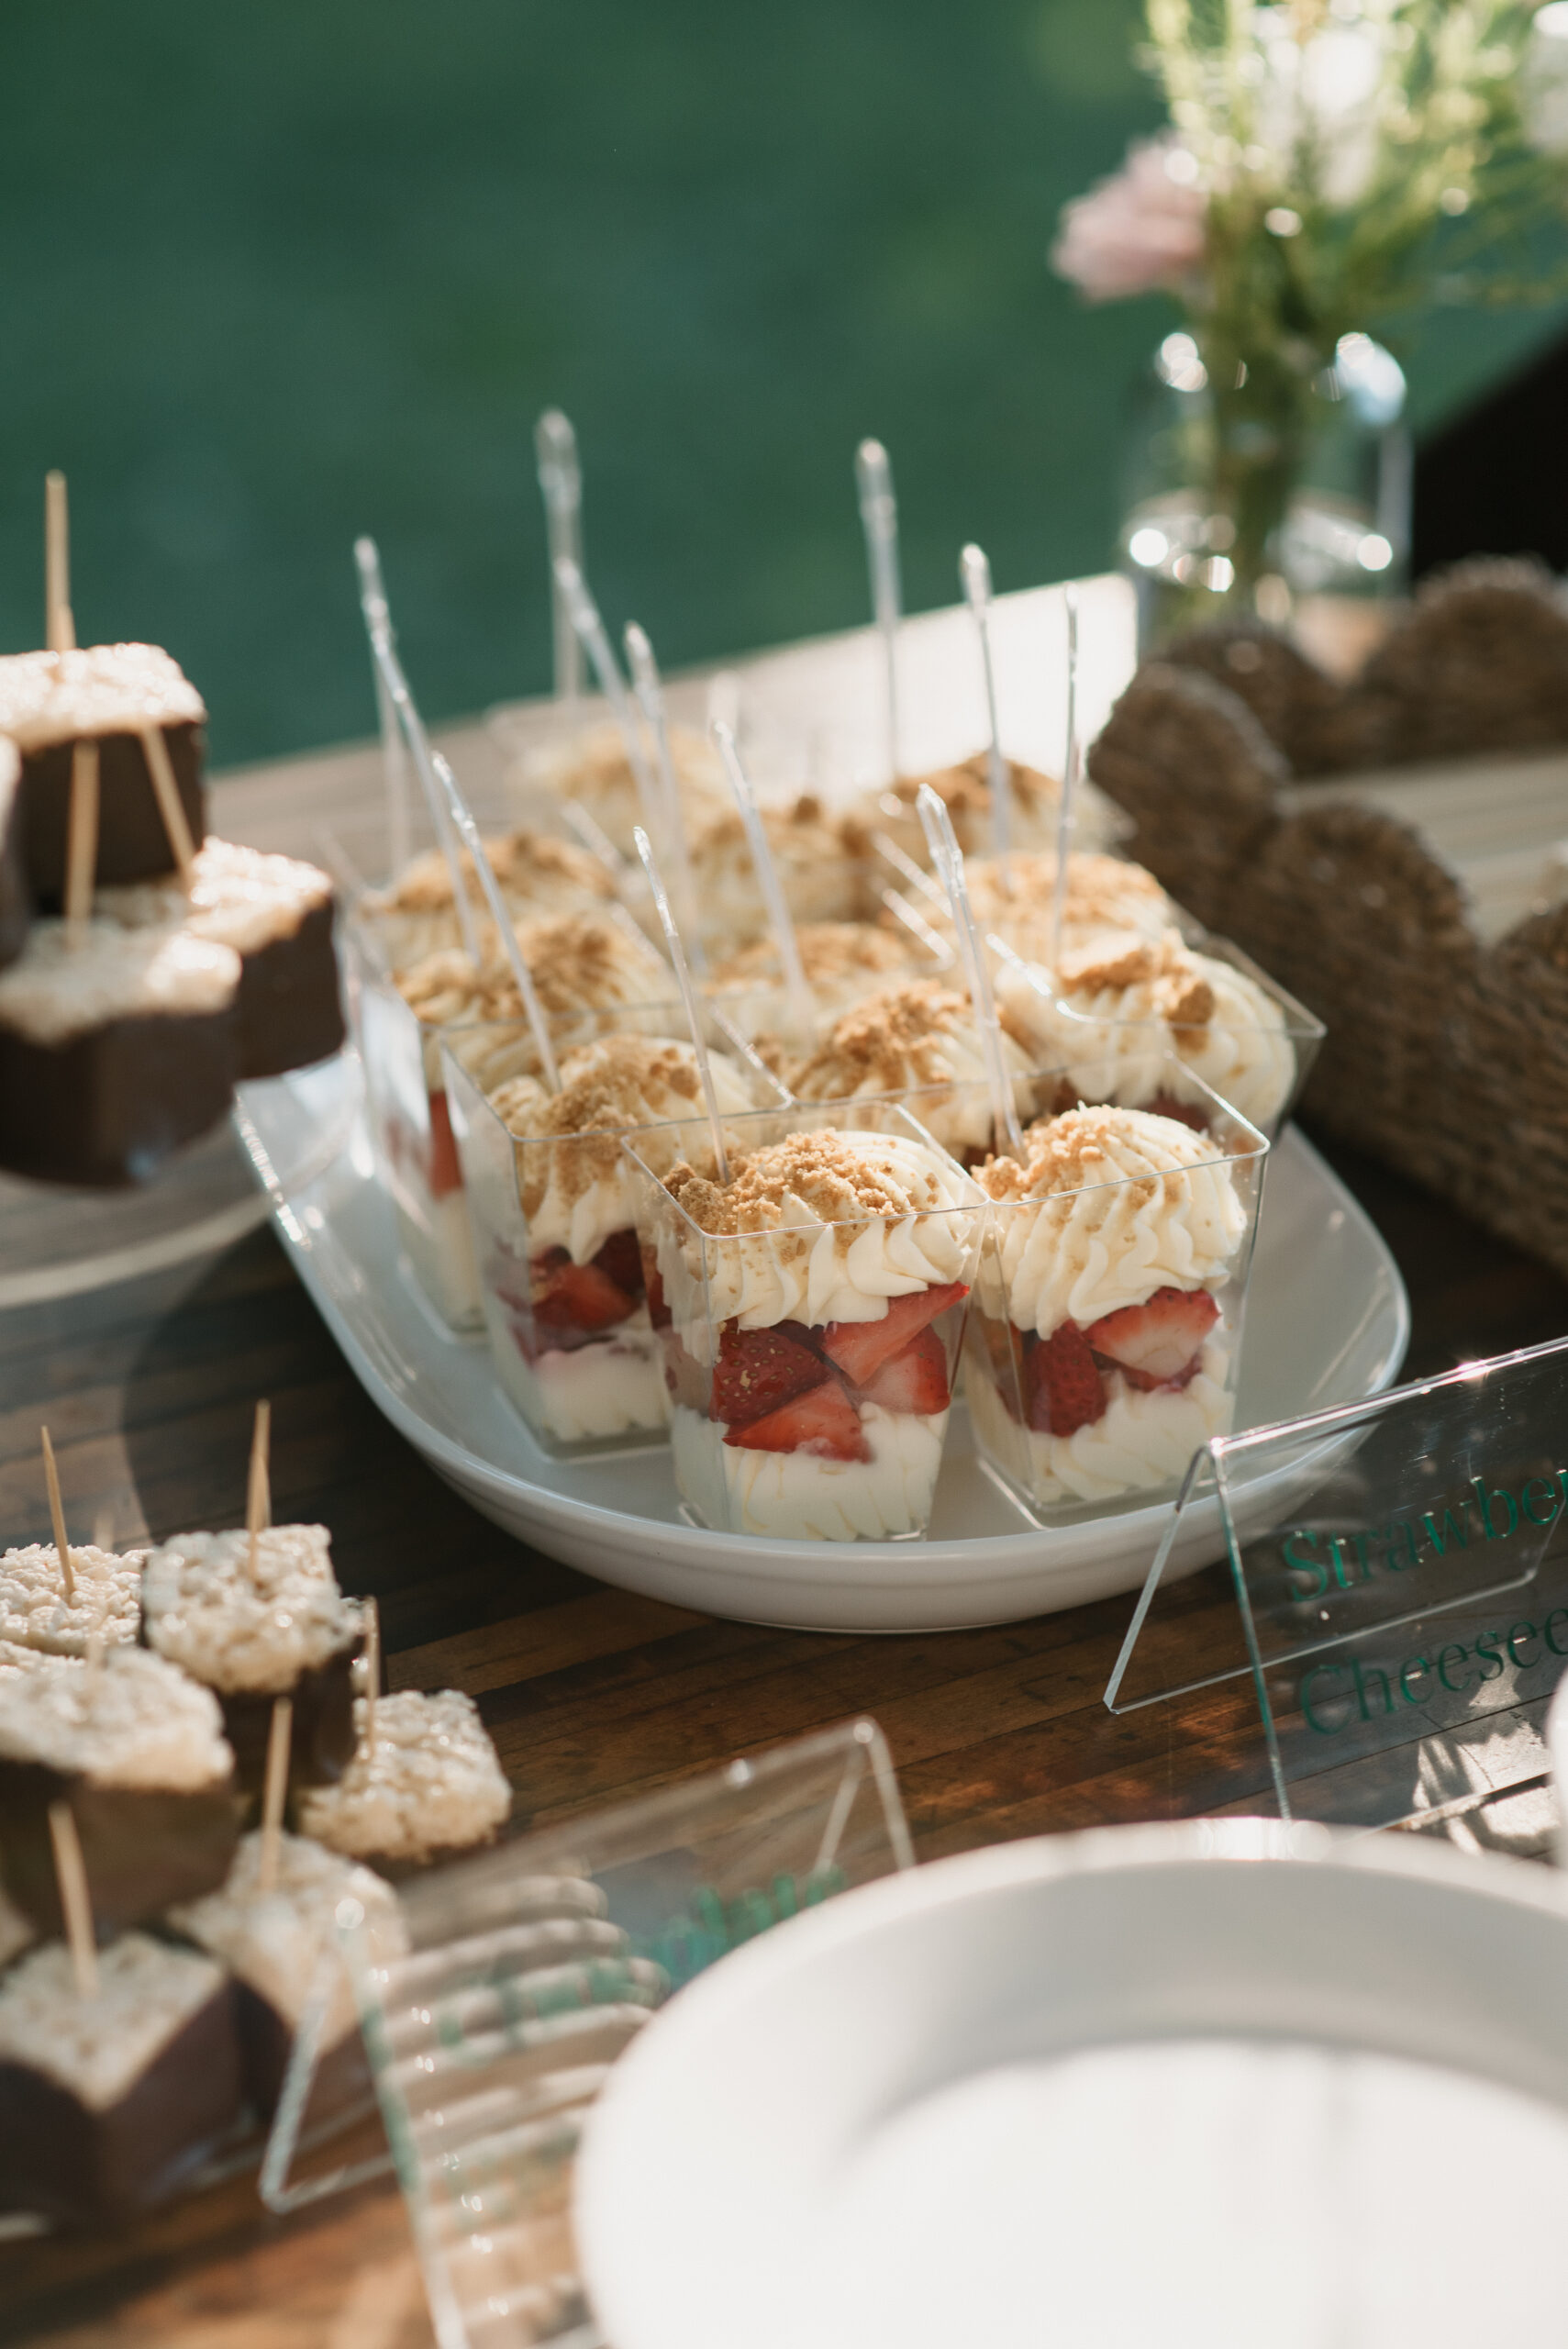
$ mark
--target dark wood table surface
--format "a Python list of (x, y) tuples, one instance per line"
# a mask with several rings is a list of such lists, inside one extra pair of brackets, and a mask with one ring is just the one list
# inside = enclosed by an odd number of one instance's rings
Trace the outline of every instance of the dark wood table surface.
[[(1125, 1598), (995, 1629), (901, 1637), (818, 1636), (719, 1621), (611, 1588), (520, 1545), (461, 1502), (386, 1425), (348, 1370), (268, 1228), (217, 1255), (82, 1297), (0, 1314), (0, 1501), (6, 1542), (50, 1538), (37, 1431), (48, 1417), (75, 1523), (110, 1512), (117, 1542), (242, 1520), (247, 1449), (255, 1398), (272, 1397), (274, 1515), (328, 1523), (345, 1587), (379, 1596), (392, 1686), (455, 1686), (475, 1694), (514, 1787), (518, 1819), (543, 1822), (865, 1711), (888, 1736), (920, 1858), (1025, 1834), (1204, 1811), (1263, 1793), (1250, 1691), (1235, 1683), (1141, 1716), (1111, 1717), (1100, 1695), (1129, 1609)], [(122, 2234), (85, 2242), (47, 2237), (0, 2244), (0, 2339), (137, 2349), (423, 2349), (431, 2337), (399, 2197), (384, 2183), (281, 2222), (261, 2211), (251, 2177), (239, 2176)], [(1317, 1137), (1394, 1247), (1413, 1301), (1412, 1375), (1568, 1332), (1568, 1284), (1398, 1177)]]

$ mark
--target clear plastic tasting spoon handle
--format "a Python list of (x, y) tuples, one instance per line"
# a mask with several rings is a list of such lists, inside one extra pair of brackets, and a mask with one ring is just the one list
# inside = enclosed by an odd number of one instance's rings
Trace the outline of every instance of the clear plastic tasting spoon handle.
[(599, 685), (619, 728), (634, 781), (644, 828), (656, 836), (662, 830), (656, 789), (640, 737), (637, 713), (618, 669), (599, 610), (577, 562), (562, 557), (553, 566), (575, 633), (590, 659)]
[(717, 722), (710, 730), (721, 757), (744, 828), (780, 961), (793, 1017), (803, 1037), (810, 1028), (812, 1001), (787, 903), (751, 781), (743, 770), (732, 732), (727, 726)]
[(431, 763), (456, 830), (473, 863), (497, 930), (498, 940), (514, 977), (550, 1091), (559, 1091), (559, 1074), (547, 1024), (503, 894), (484, 847), (479, 829), (445, 758), (434, 753)]
[(662, 681), (650, 639), (639, 624), (631, 621), (625, 629), (623, 640), (637, 700), (654, 743), (663, 817), (659, 845), (673, 874), (682, 922), (690, 942), (690, 962), (700, 976), (706, 974), (706, 960), (697, 933), (695, 899), (678, 784), (672, 753)]
[(990, 627), (992, 580), (988, 558), (976, 543), (964, 546), (960, 558), (961, 584), (975, 625), (982, 661), (987, 708), (988, 738), (987, 769), (992, 814), (993, 852), (997, 863), (999, 882), (1005, 895), (1012, 894), (1008, 862), (1013, 837), (1011, 776), (1002, 751)]
[(917, 807), (935, 868), (945, 885), (967, 975), (984, 1058), (995, 1130), (1006, 1137), (1008, 1147), (1021, 1163), (1024, 1156), (1022, 1134), (1012, 1087), (1006, 1074), (995, 998), (968, 896), (963, 863), (946, 806), (930, 785), (922, 785), (917, 798)]
[(1064, 928), (1078, 763), (1078, 727), (1079, 606), (1077, 586), (1070, 583), (1065, 589), (1067, 647), (1067, 684), (1065, 735), (1057, 833), (1057, 857), (1051, 915), (1051, 966), (1053, 984), (1058, 985)]
[(865, 539), (874, 621), (882, 638), (884, 674), (885, 717), (885, 761), (890, 780), (900, 774), (900, 741), (897, 643), (901, 600), (897, 513), (891, 466), (886, 450), (879, 440), (868, 438), (858, 446), (855, 463), (861, 513)]
[(562, 558), (583, 567), (581, 472), (573, 427), (562, 410), (553, 408), (542, 412), (535, 427), (535, 446), (539, 484), (545, 507), (550, 574), (555, 697), (567, 703), (577, 699), (583, 687), (580, 642), (554, 567)]
[(634, 841), (644, 869), (663, 930), (668, 952), (681, 994), (698, 1070), (720, 1183), (728, 1184), (730, 1177), (718, 1107), (699, 1008), (680, 935), (646, 830), (640, 826), (634, 829)]
[(384, 628), (391, 643), (396, 641), (386, 600), (376, 542), (367, 535), (355, 540), (354, 552), (360, 585), (361, 607), (373, 651), (373, 674), (376, 695), (386, 797), (389, 877), (395, 878), (406, 864), (412, 849), (407, 756), (397, 715), (373, 650), (376, 629)]
[(435, 770), (428, 736), (398, 660), (389, 624), (373, 627), (370, 642), (377, 671), (394, 707), (418, 774), (435, 835), (442, 852), (453, 893), (454, 907), (465, 952), (477, 974), (482, 965), (477, 927), (458, 843), (445, 796)]

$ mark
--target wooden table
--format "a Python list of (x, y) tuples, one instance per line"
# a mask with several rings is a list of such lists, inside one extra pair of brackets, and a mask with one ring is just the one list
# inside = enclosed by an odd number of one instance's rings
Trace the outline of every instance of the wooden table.
[[(515, 1787), (518, 1818), (543, 1822), (867, 1710), (887, 1732), (922, 1859), (1013, 1836), (1200, 1811), (1262, 1792), (1246, 1685), (1210, 1689), (1155, 1716), (1111, 1717), (1100, 1698), (1129, 1609), (1125, 1599), (992, 1630), (895, 1638), (823, 1637), (718, 1621), (609, 1588), (517, 1544), (466, 1507), (390, 1431), (350, 1375), (267, 1229), (217, 1255), (85, 1297), (0, 1315), (0, 1497), (7, 1542), (50, 1538), (37, 1426), (48, 1415), (74, 1518), (112, 1510), (117, 1542), (242, 1520), (250, 1412), (259, 1393), (272, 1397), (274, 1513), (330, 1525), (339, 1575), (350, 1591), (378, 1593), (393, 1686), (456, 1686), (474, 1693)], [(242, 2176), (115, 2238), (78, 2243), (43, 2238), (0, 2246), (0, 2341), (50, 2340), (64, 2349), (411, 2349), (431, 2339), (399, 2198), (384, 2185), (283, 2223), (265, 2218)], [(1568, 1285), (1383, 1169), (1330, 1144), (1327, 1152), (1385, 1231), (1412, 1293), (1412, 1375), (1568, 1331)], [(217, 820), (240, 837), (296, 844), (324, 799), (373, 789), (374, 757), (350, 752), (224, 786)], [(1540, 1802), (1493, 1835), (1528, 1849), (1540, 1838)], [(483, 748), (466, 733), (454, 739), (460, 763)], [(1224, 1602), (1195, 1586), (1195, 1608)]]

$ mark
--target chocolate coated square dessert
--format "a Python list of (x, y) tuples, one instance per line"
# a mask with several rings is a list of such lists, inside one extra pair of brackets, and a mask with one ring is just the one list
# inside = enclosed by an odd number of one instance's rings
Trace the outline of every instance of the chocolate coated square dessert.
[(26, 863), (24, 842), (25, 821), (20, 786), (20, 757), (13, 741), (0, 737), (0, 968), (14, 961), (25, 946), (32, 918), (31, 889)]
[(198, 2162), (237, 2125), (241, 2109), (240, 2071), (230, 1984), (220, 1966), (203, 1955), (130, 1932), (97, 1954), (97, 1995), (80, 1996), (69, 1951), (61, 1942), (46, 1943), (0, 1979), (0, 2209), (39, 2211), (71, 2224), (112, 2224), (167, 2199)]
[(230, 1754), (215, 1698), (172, 1665), (140, 1648), (117, 1644), (93, 1664), (58, 1658), (40, 1660), (34, 1669), (0, 1676), (0, 1880), (8, 1898), (46, 1934), (63, 1929), (48, 1813), (56, 1801), (67, 1801), (77, 1827), (95, 1926), (105, 1935), (156, 1916), (173, 1900), (193, 1898), (224, 1880), (236, 1846), (239, 1821)]

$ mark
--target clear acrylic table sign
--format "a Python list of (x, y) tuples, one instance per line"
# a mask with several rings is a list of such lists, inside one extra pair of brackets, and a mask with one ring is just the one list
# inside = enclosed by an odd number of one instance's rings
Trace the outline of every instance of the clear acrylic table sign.
[[(1249, 1675), (1261, 1718), (1266, 1774), (1280, 1815), (1371, 1828), (1420, 1820), (1545, 1771), (1540, 1723), (1568, 1650), (1568, 1340), (1557, 1341), (1394, 1389), (1375, 1399), (1215, 1440), (1193, 1460), (1105, 1693), (1118, 1716)], [(1184, 1521), (1203, 1511), (1217, 1515), (1235, 1608), (1214, 1605), (1212, 1590), (1165, 1574)]]
[[(441, 2349), (531, 2349), (534, 2343), (584, 2349), (601, 2339), (577, 2278), (569, 2220), (573, 2161), (582, 2123), (618, 2053), (664, 1999), (732, 1948), (841, 1890), (913, 1865), (913, 1852), (887, 1746), (876, 1723), (862, 1718), (616, 1807), (533, 1832), (401, 1886), (395, 1913), (370, 1918), (350, 1900), (300, 2028), (261, 2179), (263, 2200), (284, 2212), (396, 2167)], [(321, 2115), (320, 2043), (335, 1971), (348, 1963), (385, 2141), (345, 2145), (341, 2127), (363, 2122), (363, 2111)], [(309, 2165), (324, 2143), (329, 2167)]]

